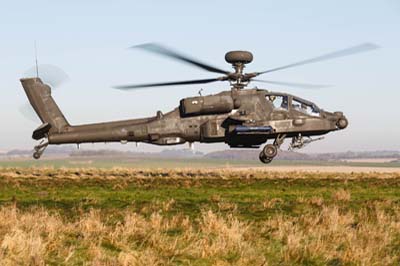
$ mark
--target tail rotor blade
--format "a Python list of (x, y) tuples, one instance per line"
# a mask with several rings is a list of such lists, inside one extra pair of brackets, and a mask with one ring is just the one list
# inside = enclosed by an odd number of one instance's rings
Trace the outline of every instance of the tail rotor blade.
[(38, 123), (41, 121), (35, 112), (33, 108), (28, 101), (27, 103), (26, 103), (19, 107), (19, 112), (27, 119), (33, 122)]
[[(70, 80), (69, 76), (60, 68), (56, 66), (48, 64), (44, 64), (42, 65), (38, 65), (38, 67), (34, 66), (24, 72), (24, 77), (36, 77), (38, 73), (40, 79), (47, 85), (51, 86), (52, 90), (60, 87), (64, 84)], [(39, 124), (40, 120), (33, 108), (29, 102), (28, 102), (19, 107), (19, 111), (26, 119)]]
[[(38, 68), (38, 72), (39, 76), (43, 82), (51, 86), (53, 89), (61, 86), (65, 83), (70, 79), (68, 75), (60, 68), (56, 66), (48, 64), (43, 64), (45, 65), (39, 65)], [(34, 77), (37, 75), (36, 68), (37, 67), (33, 67), (29, 69), (23, 74), (27, 77)]]

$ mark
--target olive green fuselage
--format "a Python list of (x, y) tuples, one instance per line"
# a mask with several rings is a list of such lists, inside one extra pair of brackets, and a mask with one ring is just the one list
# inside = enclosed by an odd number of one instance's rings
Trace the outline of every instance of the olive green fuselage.
[(348, 124), (347, 120), (341, 112), (332, 113), (321, 110), (313, 103), (289, 94), (271, 92), (259, 89), (234, 89), (213, 95), (186, 98), (181, 100), (179, 106), (169, 113), (164, 114), (158, 110), (155, 117), (74, 126), (69, 124), (51, 95), (51, 88), (38, 78), (20, 79), (30, 103), (43, 123), (33, 133), (32, 137), (37, 140), (45, 140), (35, 147), (34, 158), (39, 159), (46, 147), (50, 144), (74, 144), (104, 142), (143, 142), (158, 145), (174, 145), (193, 142), (210, 143), (222, 142), (226, 143), (231, 147), (242, 148), (246, 147), (257, 148), (269, 139), (274, 139), (274, 144), (267, 144), (260, 154), (260, 160), (264, 163), (269, 163), (277, 155), (277, 150), (286, 138), (292, 138), (291, 148), (300, 148), (313, 140), (304, 140), (303, 137), (322, 135), (332, 131), (346, 128)]
[[(181, 144), (185, 142), (202, 142), (207, 143), (224, 142), (233, 147), (256, 147), (270, 139), (275, 139), (278, 134), (285, 134), (287, 138), (300, 134), (304, 136), (322, 135), (338, 129), (337, 122), (344, 116), (337, 111), (335, 114), (319, 110), (318, 115), (310, 115), (300, 109), (296, 109), (292, 101), (297, 98), (289, 94), (275, 93), (257, 89), (245, 89), (247, 90), (227, 91), (214, 95), (187, 98), (181, 101), (180, 106), (169, 113), (163, 114), (158, 111), (156, 116), (148, 118), (75, 126), (67, 126), (59, 133), (50, 133), (48, 139), (50, 144), (82, 143), (91, 142), (144, 142), (159, 145), (170, 145)], [(271, 95), (277, 97), (287, 97), (287, 108), (276, 108), (269, 98)], [(241, 129), (240, 133), (235, 130), (239, 125)], [(270, 127), (269, 131), (261, 130)], [(311, 106), (313, 104), (302, 100)]]

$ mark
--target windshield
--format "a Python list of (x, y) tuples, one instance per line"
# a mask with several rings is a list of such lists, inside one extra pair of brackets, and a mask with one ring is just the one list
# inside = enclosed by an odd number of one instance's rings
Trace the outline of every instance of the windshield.
[(266, 99), (271, 103), (274, 109), (275, 110), (288, 111), (290, 106), (290, 109), (296, 111), (312, 116), (320, 116), (320, 109), (313, 103), (304, 99), (302, 99), (298, 97), (285, 94), (277, 93), (270, 93), (266, 95)]
[(320, 115), (320, 111), (318, 107), (314, 104), (305, 100), (295, 97), (292, 100), (292, 109), (303, 113), (312, 116), (318, 116)]
[(269, 100), (272, 104), (274, 108), (275, 109), (286, 110), (287, 112), (288, 108), (288, 96), (284, 95), (267, 95), (267, 100)]

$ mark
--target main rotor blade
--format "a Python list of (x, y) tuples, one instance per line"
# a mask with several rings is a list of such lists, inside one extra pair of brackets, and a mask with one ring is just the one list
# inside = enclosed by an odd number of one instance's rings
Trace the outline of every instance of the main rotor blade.
[(158, 44), (154, 43), (145, 43), (147, 44), (143, 44), (135, 46), (129, 47), (132, 48), (137, 48), (144, 49), (144, 50), (158, 54), (174, 59), (193, 65), (208, 71), (223, 74), (229, 74), (229, 72), (199, 61), (197, 60), (181, 54), (177, 52)]
[(225, 79), (223, 78), (213, 78), (211, 79), (203, 79), (195, 80), (179, 81), (171, 82), (157, 83), (141, 84), (137, 84), (118, 86), (114, 87), (114, 88), (122, 90), (138, 89), (142, 88), (155, 87), (168, 86), (175, 85), (179, 85), (198, 84), (202, 84), (209, 83), (217, 81), (222, 81)]
[(377, 49), (380, 47), (372, 43), (365, 43), (356, 46), (341, 50), (340, 50), (330, 53), (313, 58), (305, 60), (279, 67), (271, 69), (261, 72), (257, 72), (257, 75), (268, 73), (276, 71), (294, 67), (309, 64), (318, 62), (332, 59), (351, 55), (359, 53)]
[(284, 86), (301, 88), (304, 89), (319, 89), (323, 88), (332, 87), (329, 85), (315, 84), (301, 83), (283, 82), (279, 81), (265, 80), (251, 79), (251, 81), (255, 81), (258, 82), (271, 84)]

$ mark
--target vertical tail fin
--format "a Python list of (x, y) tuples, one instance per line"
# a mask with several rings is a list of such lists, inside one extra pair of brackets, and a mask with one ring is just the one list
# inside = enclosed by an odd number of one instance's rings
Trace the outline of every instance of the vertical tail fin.
[(30, 103), (39, 117), (43, 123), (49, 125), (49, 132), (60, 133), (64, 131), (66, 127), (69, 127), (69, 124), (51, 95), (51, 88), (47, 85), (42, 82), (40, 78), (25, 78), (20, 80)]

